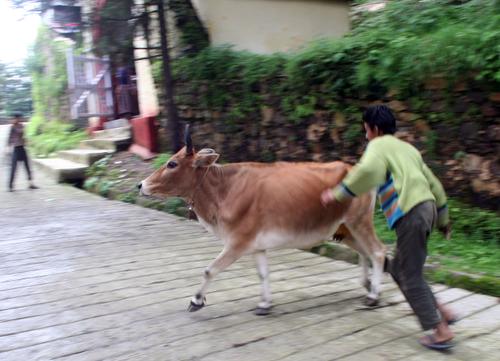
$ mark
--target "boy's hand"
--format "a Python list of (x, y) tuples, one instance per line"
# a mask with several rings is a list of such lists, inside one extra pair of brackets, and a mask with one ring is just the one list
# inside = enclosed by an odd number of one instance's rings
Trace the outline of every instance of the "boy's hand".
[(448, 225), (442, 226), (438, 228), (439, 232), (441, 232), (446, 239), (446, 240), (450, 240), (451, 238), (452, 229), (451, 227), (451, 223), (446, 224)]
[(327, 206), (331, 203), (335, 201), (335, 199), (333, 196), (331, 189), (327, 189), (323, 191), (320, 198), (322, 205), (326, 207)]

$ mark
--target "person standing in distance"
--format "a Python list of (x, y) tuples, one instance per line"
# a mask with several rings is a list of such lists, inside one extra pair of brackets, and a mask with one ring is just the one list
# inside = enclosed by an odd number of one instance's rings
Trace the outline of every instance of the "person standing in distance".
[(18, 161), (24, 162), (29, 182), (29, 189), (38, 189), (38, 187), (34, 185), (32, 178), (32, 174), (30, 169), (28, 157), (25, 147), (24, 126), (22, 122), (22, 115), (19, 113), (15, 113), (13, 117), (12, 124), (9, 135), (7, 147), (12, 150), (12, 156), (11, 169), (8, 186), (8, 190), (11, 192), (14, 191), (14, 180)]

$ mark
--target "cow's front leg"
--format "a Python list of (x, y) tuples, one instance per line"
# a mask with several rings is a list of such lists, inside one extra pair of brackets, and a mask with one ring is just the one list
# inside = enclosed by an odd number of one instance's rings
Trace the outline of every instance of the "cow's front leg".
[(241, 255), (241, 253), (228, 247), (223, 249), (223, 250), (211, 264), (205, 269), (204, 273), (202, 286), (198, 292), (194, 295), (190, 302), (188, 309), (189, 312), (193, 312), (197, 311), (205, 306), (206, 299), (205, 295), (207, 289), (210, 282), (218, 273), (222, 271), (228, 267), (238, 259)]
[(269, 272), (267, 258), (265, 251), (257, 251), (254, 255), (256, 262), (258, 272), (261, 282), (262, 292), (261, 297), (261, 301), (258, 305), (255, 311), (255, 315), (269, 315), (272, 306), (271, 303), (271, 293), (269, 279)]

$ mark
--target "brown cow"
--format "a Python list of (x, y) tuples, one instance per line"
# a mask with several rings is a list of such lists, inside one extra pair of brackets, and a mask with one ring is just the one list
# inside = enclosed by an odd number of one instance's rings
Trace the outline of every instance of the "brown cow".
[[(375, 191), (356, 198), (345, 204), (336, 204), (325, 207), (320, 203), (320, 194), (324, 189), (338, 185), (351, 167), (343, 162), (319, 163), (308, 162), (298, 163), (279, 162), (270, 164), (262, 163), (237, 163), (221, 165), (215, 163), (220, 156), (213, 149), (203, 149), (196, 153), (193, 149), (188, 127), (186, 133), (186, 146), (173, 156), (159, 169), (139, 184), (142, 195), (175, 196), (184, 198), (195, 212), (200, 223), (224, 242), (223, 250), (204, 272), (204, 281), (201, 288), (192, 299), (189, 310), (196, 311), (205, 306), (205, 294), (210, 280), (245, 254), (254, 254), (262, 284), (262, 299), (256, 310), (256, 314), (268, 314), (271, 307), (271, 295), (266, 254), (267, 249), (287, 248), (308, 249), (331, 237), (338, 230), (342, 233), (344, 242), (359, 253), (364, 272), (362, 282), (369, 291), (366, 302), (375, 305), (379, 296), (385, 252), (385, 247), (376, 236), (373, 225), (373, 216), (375, 201)], [(368, 278), (368, 260), (372, 262), (373, 270), (371, 282)]]

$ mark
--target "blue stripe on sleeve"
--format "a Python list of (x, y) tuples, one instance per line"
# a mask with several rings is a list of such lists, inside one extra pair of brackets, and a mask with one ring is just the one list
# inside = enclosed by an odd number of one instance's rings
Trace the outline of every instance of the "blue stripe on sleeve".
[(342, 182), (341, 186), (344, 191), (349, 195), (352, 197), (356, 197), (356, 195), (343, 183)]

